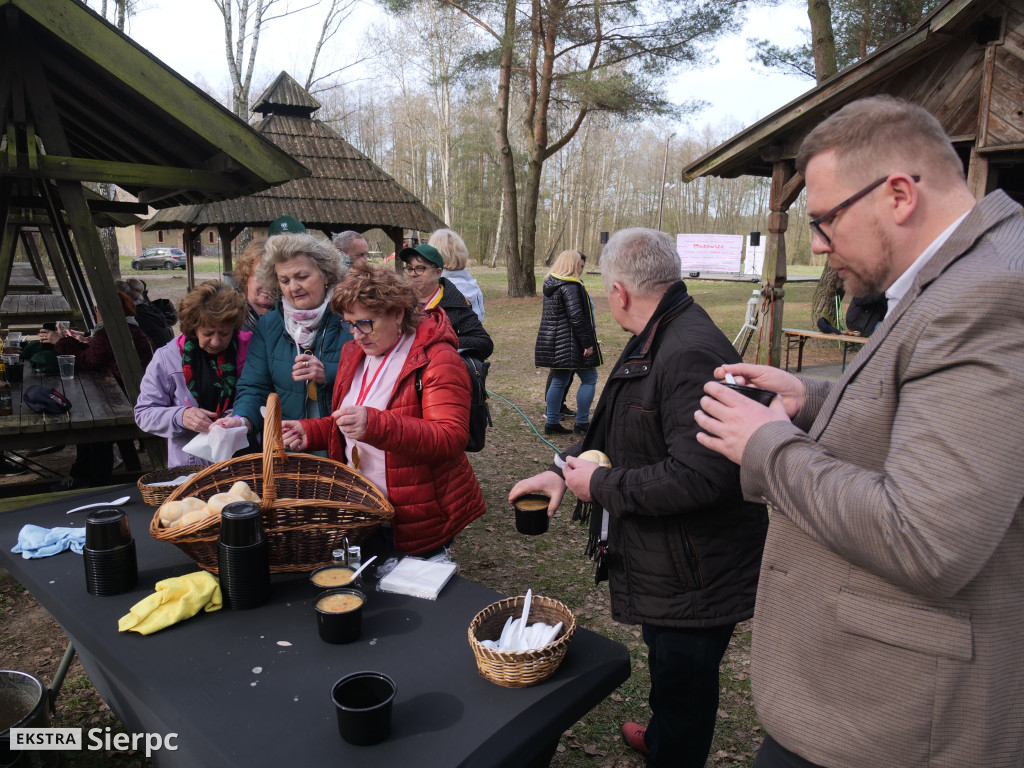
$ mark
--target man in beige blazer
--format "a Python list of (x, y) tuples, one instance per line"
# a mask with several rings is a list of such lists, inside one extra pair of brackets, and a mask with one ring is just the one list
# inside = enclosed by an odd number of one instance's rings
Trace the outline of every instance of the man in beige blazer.
[(805, 177), (815, 253), (826, 254), (852, 294), (886, 291), (889, 313), (837, 383), (805, 380), (771, 367), (727, 364), (716, 371), (779, 393), (769, 408), (711, 381), (696, 416), (700, 442), (740, 464), (744, 497), (772, 505), (755, 612), (752, 671), (755, 706), (768, 735), (755, 763), (756, 768), (823, 766), (830, 768), (1004, 767), (1024, 765), (1024, 293), (1024, 221), (1020, 207), (998, 190), (976, 203), (966, 186), (961, 163), (938, 122), (921, 108), (885, 96), (854, 102), (820, 124), (805, 138), (796, 163)]

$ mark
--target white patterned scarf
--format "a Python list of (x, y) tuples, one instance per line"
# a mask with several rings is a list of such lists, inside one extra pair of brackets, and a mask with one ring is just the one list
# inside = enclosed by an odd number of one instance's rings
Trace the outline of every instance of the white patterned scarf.
[(282, 297), (282, 306), (286, 331), (295, 342), (300, 351), (308, 349), (317, 332), (331, 299), (330, 292), (319, 307), (312, 309), (297, 309)]

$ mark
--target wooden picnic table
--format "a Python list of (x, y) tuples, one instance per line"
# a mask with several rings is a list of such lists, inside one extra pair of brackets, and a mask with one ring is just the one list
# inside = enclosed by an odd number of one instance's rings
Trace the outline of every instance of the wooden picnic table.
[(7, 293), (0, 304), (0, 322), (11, 327), (37, 329), (45, 322), (74, 320), (76, 313), (62, 294), (44, 294), (36, 295)]
[[(0, 417), (0, 450), (17, 451), (60, 445), (126, 440), (147, 437), (136, 425), (131, 403), (115, 380), (107, 374), (91, 372), (77, 372), (73, 380), (63, 380), (58, 376), (41, 376), (33, 373), (26, 364), (21, 382), (12, 382), (13, 415)], [(72, 408), (68, 414), (37, 414), (27, 407), (22, 400), (23, 391), (35, 384), (60, 391), (72, 402)]]
[(847, 353), (849, 345), (863, 345), (868, 341), (868, 337), (843, 333), (839, 334), (808, 330), (787, 328), (783, 328), (786, 344), (786, 354), (785, 369), (789, 371), (789, 364), (790, 350), (795, 346), (798, 350), (798, 356), (796, 372), (800, 372), (802, 368), (802, 359), (804, 346), (807, 340), (812, 338), (840, 343), (842, 350), (842, 366), (841, 370), (845, 371)]

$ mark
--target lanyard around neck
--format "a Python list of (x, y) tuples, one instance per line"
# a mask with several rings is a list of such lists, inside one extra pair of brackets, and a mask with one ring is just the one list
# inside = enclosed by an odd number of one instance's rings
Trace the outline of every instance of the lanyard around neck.
[(439, 284), (435, 292), (429, 300), (425, 303), (423, 308), (426, 310), (431, 309), (437, 306), (443, 296), (443, 286)]
[(397, 342), (387, 354), (382, 362), (377, 368), (368, 384), (367, 381), (367, 375), (369, 371), (370, 357), (366, 358), (360, 389), (355, 405), (361, 406), (373, 390), (380, 376), (390, 363), (402, 345), (405, 339), (404, 332), (399, 338)]

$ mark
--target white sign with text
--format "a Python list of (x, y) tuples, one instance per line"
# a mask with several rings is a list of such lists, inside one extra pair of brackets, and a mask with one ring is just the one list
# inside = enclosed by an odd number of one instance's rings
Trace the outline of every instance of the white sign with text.
[(677, 251), (679, 255), (682, 272), (684, 276), (689, 272), (700, 271), (710, 271), (740, 273), (744, 239), (742, 235), (698, 234), (677, 234)]

